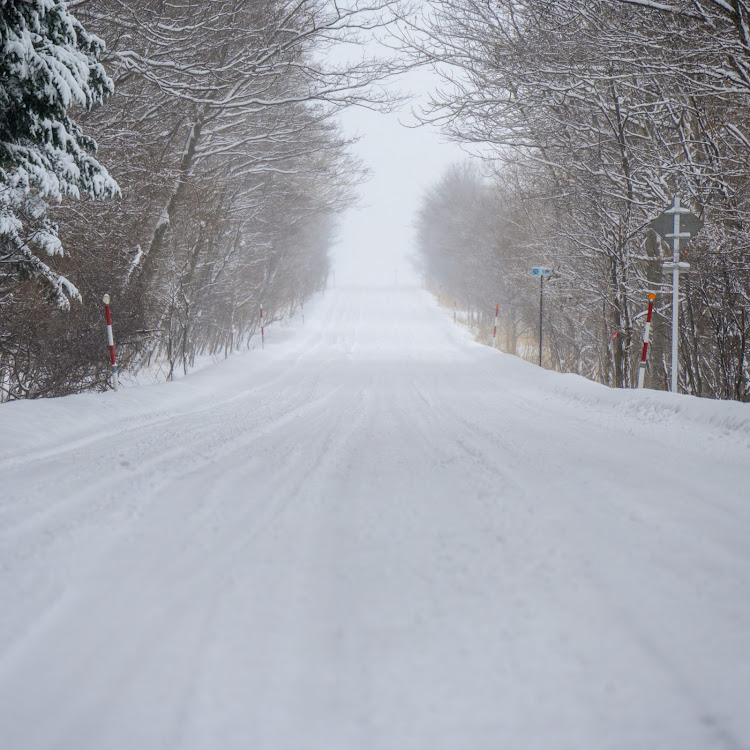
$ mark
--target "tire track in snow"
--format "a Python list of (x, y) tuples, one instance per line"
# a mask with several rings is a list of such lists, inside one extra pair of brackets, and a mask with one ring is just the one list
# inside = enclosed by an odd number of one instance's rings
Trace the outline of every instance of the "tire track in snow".
[[(364, 419), (362, 405), (366, 403), (366, 393), (357, 390), (335, 421), (330, 419), (327, 407), (332, 393), (278, 419), (268, 421), (263, 429), (253, 431), (240, 440), (232, 440), (223, 455), (212, 457), (210, 474), (217, 474), (215, 486), (211, 476), (201, 479), (209, 495), (196, 512), (188, 515), (189, 525), (177, 541), (161, 540), (167, 547), (160, 550), (157, 562), (128, 571), (111, 571), (111, 577), (118, 582), (117, 597), (126, 603), (116, 607), (112, 601), (106, 606), (116, 613), (115, 621), (131, 611), (149, 610), (148, 597), (143, 602), (144, 592), (170, 590), (171, 604), (163, 609), (158, 621), (165, 623), (174, 622), (174, 611), (185, 605), (201, 581), (222, 579), (223, 571), (232, 567), (234, 559), (275, 521), (298, 496), (301, 488), (315, 472), (320, 471), (335, 458), (347, 438), (352, 416), (358, 410), (360, 423)], [(108, 636), (99, 643), (87, 643), (87, 658), (79, 665), (89, 676), (94, 685), (85, 689), (89, 697), (79, 699), (79, 709), (68, 705), (64, 716), (57, 722), (50, 716), (48, 736), (76, 736), (78, 716), (105, 713), (106, 706), (117, 703), (116, 695), (105, 688), (111, 681), (119, 693), (138, 680), (132, 664), (149, 664), (155, 655), (149, 651), (161, 626), (157, 621), (141, 634), (137, 632), (128, 637), (128, 647), (113, 649)], [(213, 504), (222, 501), (222, 510), (231, 509), (231, 500), (249, 476), (262, 474), (264, 464), (279, 447), (278, 442), (260, 449), (247, 465), (236, 459), (251, 447), (262, 444), (280, 433), (280, 441), (309, 415), (317, 416), (309, 422), (302, 444), (314, 439), (319, 451), (302, 473), (284, 477), (284, 472), (272, 469), (266, 473), (265, 491), (270, 500), (262, 508), (251, 504), (244, 513), (213, 529), (224, 536), (223, 542), (213, 537), (208, 546), (199, 542), (205, 538), (206, 521), (213, 513)], [(180, 497), (180, 483), (190, 484), (193, 480), (189, 477), (168, 488), (173, 495)], [(112, 632), (116, 624), (99, 623), (95, 630), (107, 634)], [(207, 569), (205, 553), (209, 550), (221, 549), (221, 555), (214, 555)], [(198, 548), (202, 554), (185, 557), (185, 550)], [(186, 581), (187, 589), (181, 593), (181, 586), (175, 587), (175, 581)], [(157, 519), (143, 518), (157, 528), (161, 526)], [(24, 644), (24, 649), (34, 649), (34, 638)], [(298, 451), (300, 461), (309, 458), (303, 449)], [(179, 560), (179, 575), (175, 573), (173, 560)], [(153, 551), (155, 544), (148, 543), (143, 548)], [(136, 536), (137, 522), (128, 536)], [(206, 467), (199, 467), (193, 474), (200, 474)], [(127, 538), (118, 546), (128, 548)], [(205, 644), (196, 644), (193, 648), (203, 649)], [(124, 557), (131, 559), (130, 553), (123, 552)]]

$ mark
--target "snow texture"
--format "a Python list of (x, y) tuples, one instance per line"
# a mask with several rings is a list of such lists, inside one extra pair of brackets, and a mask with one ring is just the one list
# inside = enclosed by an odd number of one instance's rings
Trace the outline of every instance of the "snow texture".
[(614, 391), (573, 376), (560, 376), (470, 341), (424, 291), (337, 289), (305, 307), (306, 325), (266, 330), (266, 345), (169, 384), (41, 402), (16, 402), (0, 407), (2, 494), (0, 521), (0, 747), (16, 749), (375, 750), (596, 750), (750, 748), (750, 406), (647, 391)]

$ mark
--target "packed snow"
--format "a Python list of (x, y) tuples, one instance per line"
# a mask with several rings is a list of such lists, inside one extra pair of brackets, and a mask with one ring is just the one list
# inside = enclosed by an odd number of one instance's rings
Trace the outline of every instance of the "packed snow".
[(750, 406), (649, 391), (615, 391), (571, 375), (560, 375), (475, 343), (423, 289), (329, 289), (286, 326), (267, 327), (266, 344), (172, 383), (0, 407), (0, 747), (10, 750), (184, 750), (596, 750), (749, 748), (750, 732)]

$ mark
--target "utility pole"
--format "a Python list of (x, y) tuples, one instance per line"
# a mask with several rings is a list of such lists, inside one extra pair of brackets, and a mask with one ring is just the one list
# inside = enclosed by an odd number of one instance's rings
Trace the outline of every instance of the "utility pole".
[[(673, 278), (672, 322), (671, 391), (676, 393), (678, 388), (679, 361), (678, 356), (679, 332), (679, 283), (681, 270), (690, 270), (688, 264), (679, 264), (680, 240), (684, 238), (689, 240), (691, 236), (690, 232), (680, 233), (681, 215), (685, 213), (691, 213), (689, 209), (680, 206), (680, 198), (676, 196), (672, 207), (664, 213), (673, 214), (673, 233), (667, 235), (667, 239), (672, 239), (673, 251), (673, 262), (671, 266)], [(669, 270), (668, 264), (664, 263), (665, 270)], [(687, 266), (681, 269), (681, 265)]]
[(662, 268), (665, 273), (672, 271), (672, 340), (671, 363), (671, 391), (676, 393), (678, 389), (679, 362), (678, 357), (679, 333), (679, 287), (680, 273), (689, 271), (690, 267), (689, 263), (679, 261), (679, 250), (702, 228), (702, 221), (692, 214), (689, 208), (682, 206), (679, 196), (675, 196), (673, 204), (648, 225), (667, 242), (671, 241), (673, 253), (673, 261), (663, 263)]

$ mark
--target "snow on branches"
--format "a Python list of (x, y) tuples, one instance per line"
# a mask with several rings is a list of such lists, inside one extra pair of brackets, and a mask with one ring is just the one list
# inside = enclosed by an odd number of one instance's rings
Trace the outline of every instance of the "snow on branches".
[(117, 184), (95, 157), (96, 144), (69, 115), (70, 108), (89, 109), (113, 91), (113, 85), (99, 61), (105, 44), (97, 37), (87, 33), (61, 0), (0, 0), (0, 261), (7, 270), (0, 274), (0, 284), (19, 277), (32, 277), (42, 285), (50, 299), (63, 308), (69, 308), (69, 299), (80, 297), (75, 286), (52, 269), (38, 257), (39, 252), (50, 256), (63, 254), (56, 227), (46, 216), (46, 201), (60, 202), (64, 197), (101, 199), (118, 194)]

